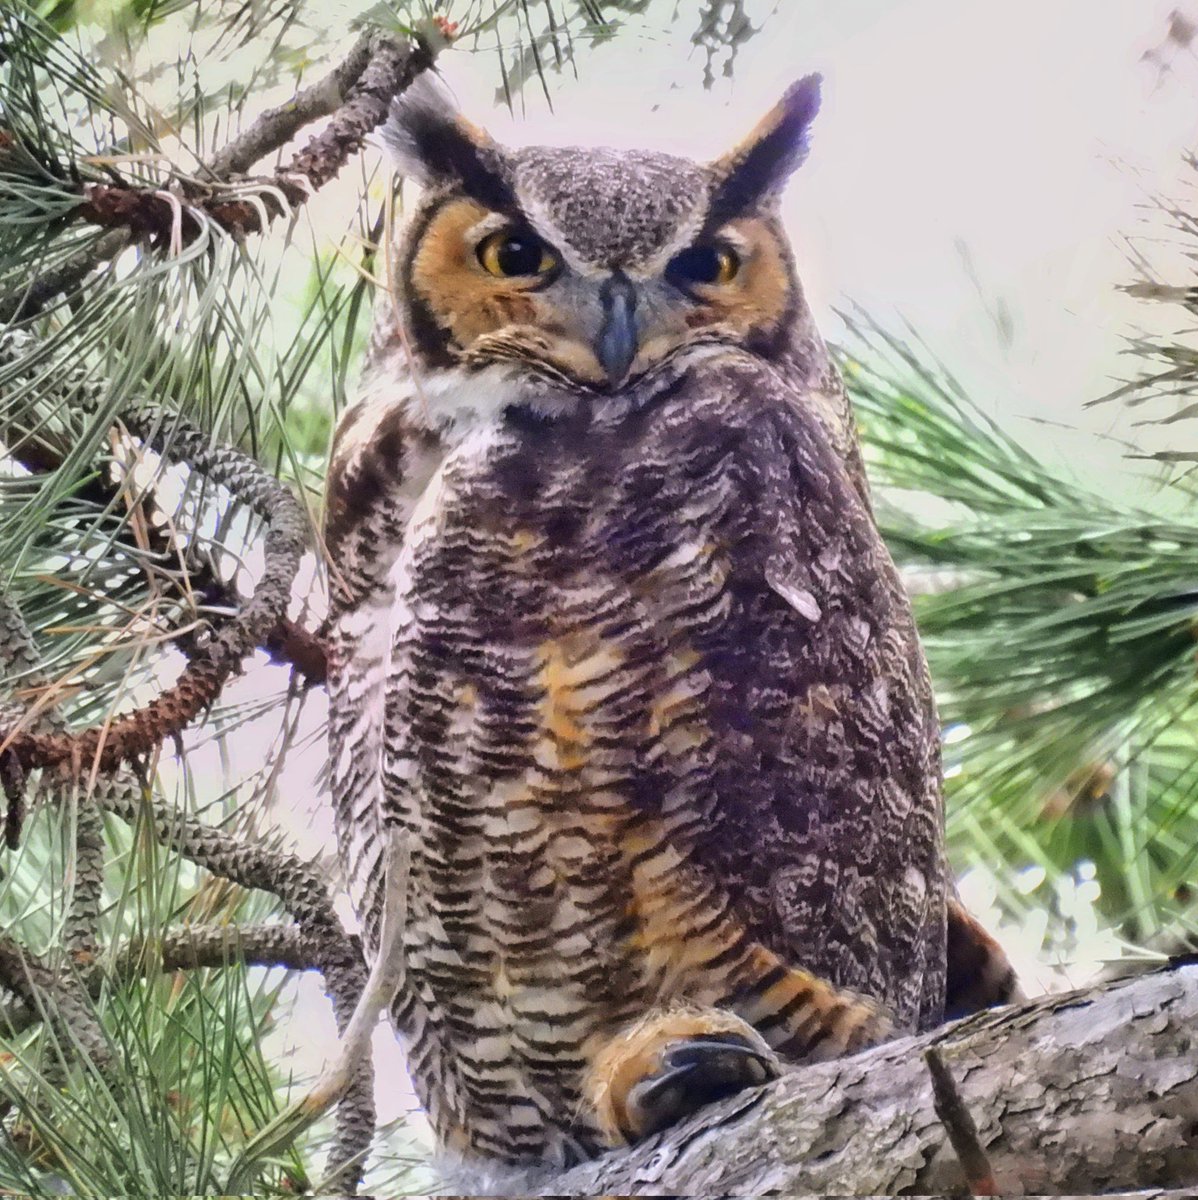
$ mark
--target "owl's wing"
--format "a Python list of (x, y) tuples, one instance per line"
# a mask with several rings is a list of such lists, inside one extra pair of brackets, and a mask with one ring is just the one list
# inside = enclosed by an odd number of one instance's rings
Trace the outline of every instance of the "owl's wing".
[[(775, 518), (759, 556), (766, 583), (792, 606), (775, 633), (778, 659), (794, 663), (788, 680), (801, 692), (814, 680), (819, 697), (803, 720), (822, 729), (806, 752), (852, 765), (810, 774), (800, 767), (793, 776), (800, 793), (819, 777), (838, 799), (805, 812), (796, 796), (780, 788), (773, 796), (771, 814), (785, 843), (787, 828), (814, 818), (823, 872), (832, 871), (827, 908), (814, 924), (831, 923), (852, 912), (839, 937), (845, 946), (843, 971), (861, 970), (862, 987), (869, 972), (852, 960), (863, 949), (878, 953), (878, 962), (908, 962), (911, 980), (890, 979), (888, 997), (907, 993), (918, 1006), (920, 1027), (939, 1020), (938, 993), (943, 985), (946, 1015), (953, 1017), (1023, 997), (1013, 969), (999, 943), (961, 906), (944, 856), (941, 812), (938, 725), (930, 680), (905, 589), (876, 529), (847, 395), (833, 367), (818, 388), (798, 395), (798, 408), (819, 417), (826, 441), (807, 416), (795, 422), (766, 408), (746, 442), (746, 478)], [(791, 911), (788, 931), (809, 939), (815, 911), (797, 895), (780, 906)], [(858, 876), (855, 860), (877, 877), (855, 897), (846, 881)], [(791, 722), (781, 727), (781, 754), (802, 752)], [(768, 376), (746, 374), (738, 388), (768, 394)], [(908, 987), (922, 970), (927, 979), (918, 997)], [(792, 637), (796, 626), (809, 629), (809, 642)], [(792, 848), (796, 861), (802, 860), (801, 837)], [(779, 875), (789, 871), (780, 856)]]
[(950, 897), (948, 905), (947, 974), (945, 1017), (950, 1020), (993, 1006), (1016, 1003), (1025, 998), (1013, 968), (1003, 948), (963, 906), (958, 898)]
[(816, 359), (806, 371), (807, 378), (800, 391), (802, 404), (815, 412), (823, 425), (832, 449), (843, 465), (847, 477), (868, 511), (872, 512), (870, 492), (862, 455), (855, 414), (842, 376), (818, 334), (813, 328), (809, 333), (809, 343)]
[(380, 835), (385, 688), (390, 669), (395, 591), (390, 572), (402, 547), (407, 522), (418, 498), (445, 456), (442, 441), (411, 419), (420, 402), (409, 377), (398, 335), (376, 336), (361, 382), (358, 401), (342, 415), (335, 434), (328, 471), (324, 537), (330, 580), (328, 720), (330, 779), (339, 850), (352, 903), (363, 919), (368, 946), (377, 944), (377, 924), (382, 907), (384, 841)]
[(706, 362), (692, 380), (697, 393), (728, 398), (724, 428), (737, 436), (727, 472), (735, 494), (712, 533), (727, 562), (729, 609), (720, 640), (705, 657), (712, 679), (709, 716), (719, 748), (715, 816), (695, 852), (734, 894), (754, 935), (778, 954), (839, 985), (876, 998), (892, 1012), (898, 1028), (926, 1028), (938, 1022), (943, 1012), (947, 870), (943, 850), (938, 728), (926, 668), (903, 587), (875, 525), (845, 416), (830, 407), (836, 396), (795, 388), (768, 365), (742, 355)]

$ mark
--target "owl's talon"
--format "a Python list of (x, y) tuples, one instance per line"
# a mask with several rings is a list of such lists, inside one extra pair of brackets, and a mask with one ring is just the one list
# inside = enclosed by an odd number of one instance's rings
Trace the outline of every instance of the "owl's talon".
[(720, 1032), (681, 1040), (662, 1051), (662, 1067), (681, 1067), (694, 1064), (710, 1063), (720, 1051), (731, 1049), (738, 1056), (747, 1052), (751, 1054), (771, 1069), (771, 1073), (762, 1079), (776, 1077), (777, 1072), (772, 1055), (763, 1054), (755, 1043), (741, 1034), (733, 1032)]
[(758, 1032), (735, 1014), (721, 1009), (673, 1009), (648, 1014), (632, 1027), (619, 1032), (596, 1057), (583, 1087), (598, 1123), (610, 1145), (633, 1143), (685, 1118), (706, 1105), (775, 1078), (780, 1072), (780, 1061)]
[(643, 1138), (676, 1123), (707, 1105), (726, 1098), (748, 1088), (759, 1086), (777, 1077), (779, 1073), (777, 1059), (762, 1053), (758, 1047), (739, 1034), (725, 1033), (678, 1042), (662, 1050), (660, 1070), (635, 1084), (625, 1100), (628, 1129), (635, 1139)]

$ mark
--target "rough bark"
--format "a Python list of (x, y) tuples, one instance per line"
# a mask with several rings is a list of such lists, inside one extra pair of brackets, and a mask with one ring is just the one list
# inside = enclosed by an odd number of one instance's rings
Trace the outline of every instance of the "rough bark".
[(971, 1017), (928, 1035), (900, 1040), (844, 1060), (797, 1069), (773, 1084), (706, 1110), (693, 1120), (643, 1144), (544, 1180), (542, 1194), (571, 1195), (960, 1194), (965, 1190), (962, 1169), (934, 1107), (932, 1083), (923, 1053), (936, 1045), (974, 1121), (1001, 1194), (1086, 1194), (1198, 1187), (1198, 964)]

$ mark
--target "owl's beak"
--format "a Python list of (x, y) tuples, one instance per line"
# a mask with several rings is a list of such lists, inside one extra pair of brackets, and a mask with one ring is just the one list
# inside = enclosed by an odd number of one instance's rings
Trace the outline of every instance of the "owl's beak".
[(635, 317), (636, 293), (629, 279), (617, 270), (600, 288), (602, 321), (598, 336), (593, 347), (597, 358), (604, 370), (610, 383), (615, 384), (624, 379), (636, 355), (638, 347), (638, 331)]

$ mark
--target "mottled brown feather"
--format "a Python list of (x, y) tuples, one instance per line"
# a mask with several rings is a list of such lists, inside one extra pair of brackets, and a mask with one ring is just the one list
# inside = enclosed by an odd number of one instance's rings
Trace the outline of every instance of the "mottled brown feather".
[[(787, 1060), (849, 1052), (894, 1030), (926, 1030), (943, 1019), (946, 995), (979, 1004), (1010, 994), (999, 951), (958, 910), (944, 854), (938, 720), (908, 600), (874, 522), (848, 398), (809, 315), (771, 199), (780, 181), (769, 157), (805, 135), (812, 97), (798, 89), (745, 146), (712, 170), (660, 155), (541, 148), (509, 153), (486, 143), (487, 171), (524, 211), (497, 216), (531, 224), (564, 257), (560, 280), (545, 286), (490, 279), (473, 258), (472, 231), (495, 224), (474, 190), (443, 175), (413, 216), (400, 256), (400, 319), (373, 350), (361, 405), (344, 416), (331, 458), (327, 534), (334, 572), (329, 732), (339, 845), (371, 953), (379, 946), (386, 840), (397, 830), (411, 855), (403, 937), (404, 982), (392, 1008), (416, 1088), (441, 1143), (464, 1153), (516, 1162), (567, 1162), (600, 1149), (626, 1122), (618, 1113), (682, 1011), (696, 1035), (746, 1025)], [(604, 316), (602, 282), (618, 269), (636, 290), (639, 349), (626, 381), (603, 379), (592, 344)], [(673, 289), (662, 274), (672, 249), (721, 230), (740, 248), (744, 272), (724, 288)], [(729, 212), (705, 232), (714, 197), (758, 196), (759, 209)], [(420, 111), (422, 138), (438, 127), (426, 104)]]

